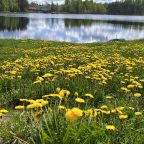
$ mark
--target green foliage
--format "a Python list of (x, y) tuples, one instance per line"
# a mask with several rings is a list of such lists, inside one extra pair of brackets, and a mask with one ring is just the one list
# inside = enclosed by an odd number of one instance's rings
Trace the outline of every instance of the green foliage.
[(108, 14), (115, 14), (130, 15), (144, 15), (144, 0), (125, 0), (123, 1), (119, 1), (111, 3), (108, 5)]
[(144, 0), (129, 0), (117, 1), (109, 4), (105, 4), (97, 3), (93, 2), (93, 0), (84, 0), (86, 1), (78, 0), (65, 0), (64, 11), (64, 12), (75, 13), (83, 13), (100, 14), (114, 14), (131, 15), (144, 15)]
[(102, 14), (106, 13), (106, 7), (102, 4), (97, 4), (92, 1), (94, 0), (89, 1), (89, 0), (84, 1), (80, 0), (76, 0), (70, 1), (71, 0), (67, 0), (65, 1), (64, 10), (65, 12), (74, 13), (102, 13)]
[(0, 0), (0, 11), (8, 11), (12, 12), (25, 11), (27, 9), (28, 5), (28, 4), (27, 0)]

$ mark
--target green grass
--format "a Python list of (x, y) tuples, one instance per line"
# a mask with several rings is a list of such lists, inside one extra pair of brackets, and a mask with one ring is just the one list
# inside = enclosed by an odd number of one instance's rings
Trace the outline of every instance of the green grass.
[[(6, 114), (0, 119), (0, 143), (13, 144), (55, 144), (113, 144), (144, 144), (144, 128), (144, 116), (143, 112), (144, 104), (144, 49), (144, 40), (126, 41), (119, 41), (102, 43), (82, 44), (76, 44), (61, 42), (50, 42), (44, 41), (3, 39), (5, 40), (0, 40), (0, 110), (5, 108), (10, 112)], [(63, 89), (70, 93), (68, 97), (64, 96), (64, 98), (60, 99), (56, 97), (49, 97), (45, 100), (49, 102), (47, 106), (30, 109), (26, 109), (30, 102), (23, 102), (19, 99), (32, 99), (34, 100), (41, 99), (44, 95), (60, 93), (55, 90), (59, 87), (61, 90)], [(75, 116), (80, 113), (76, 110), (76, 115), (71, 114), (77, 119), (70, 123), (71, 117), (65, 115), (74, 108), (79, 108), (82, 112), (82, 116)], [(79, 98), (85, 99), (85, 103), (78, 103), (74, 100), (76, 99), (75, 92), (79, 93)], [(110, 125), (115, 126), (116, 130), (107, 130), (105, 126)], [(20, 105), (26, 107), (22, 110), (15, 110), (15, 106)], [(95, 97), (91, 99), (85, 96), (86, 93), (90, 93)], [(122, 120), (118, 117), (122, 115), (127, 115), (128, 117)], [(58, 109), (59, 105), (65, 106), (66, 110)], [(136, 116), (134, 112), (141, 112), (142, 116)], [(48, 73), (53, 75), (49, 77), (45, 77), (43, 76)], [(139, 93), (141, 97), (135, 97), (134, 93)], [(111, 95), (112, 99), (106, 97)], [(108, 108), (101, 108), (106, 105)], [(40, 112), (39, 116), (35, 115)], [(128, 87), (132, 85), (132, 89)], [(121, 90), (124, 86), (125, 90)]]

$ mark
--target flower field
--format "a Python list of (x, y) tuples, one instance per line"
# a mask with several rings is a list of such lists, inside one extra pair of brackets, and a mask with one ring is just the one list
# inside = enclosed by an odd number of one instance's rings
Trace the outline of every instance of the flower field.
[(98, 144), (144, 144), (144, 58), (144, 40), (117, 42), (113, 42), (90, 44), (77, 44), (27, 40), (0, 40), (0, 143), (13, 144)]

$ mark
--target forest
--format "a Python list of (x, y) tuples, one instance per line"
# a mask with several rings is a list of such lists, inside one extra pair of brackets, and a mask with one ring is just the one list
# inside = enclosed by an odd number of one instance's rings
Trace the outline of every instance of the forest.
[(110, 3), (96, 3), (92, 0), (84, 0), (86, 1), (80, 0), (65, 0), (64, 4), (62, 5), (61, 5), (54, 3), (50, 3), (52, 4), (47, 3), (44, 5), (40, 5), (33, 3), (28, 3), (28, 1), (26, 0), (0, 0), (0, 11), (20, 12), (27, 11), (29, 11), (31, 7), (32, 9), (32, 10), (45, 12), (49, 13), (68, 13), (87, 14), (103, 14), (122, 15), (144, 15), (144, 0), (123, 0)]
[(23, 12), (27, 10), (28, 8), (28, 1), (26, 0), (0, 0), (0, 11), (11, 12)]
[(131, 15), (144, 15), (144, 0), (123, 0), (110, 3), (103, 3), (105, 4), (100, 3), (96, 3), (92, 0), (84, 0), (86, 1), (80, 0), (65, 0), (64, 10), (65, 12), (74, 13), (84, 13), (101, 14), (114, 14)]

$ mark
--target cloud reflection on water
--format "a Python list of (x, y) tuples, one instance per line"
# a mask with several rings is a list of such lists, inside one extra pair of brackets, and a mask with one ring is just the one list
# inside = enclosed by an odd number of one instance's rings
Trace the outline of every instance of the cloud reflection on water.
[[(46, 18), (46, 19), (29, 18), (29, 22), (27, 22), (24, 26), (24, 28), (18, 28), (19, 24), (18, 22), (18, 26), (15, 26), (16, 28), (12, 30), (6, 28), (0, 29), (0, 38), (6, 38), (27, 39), (39, 39), (44, 40), (59, 41), (63, 41), (81, 43), (79, 42), (86, 43), (94, 42), (107, 41), (113, 39), (129, 39), (127, 40), (136, 39), (140, 39), (144, 38), (144, 23), (121, 22), (109, 21), (99, 21), (89, 20), (61, 19)], [(19, 21), (23, 21), (22, 19)], [(14, 16), (13, 19), (15, 19)]]

